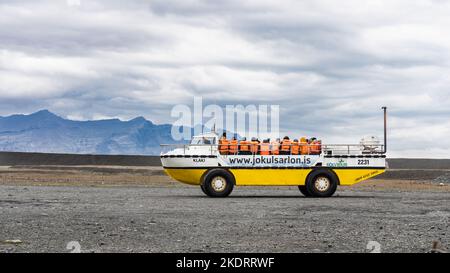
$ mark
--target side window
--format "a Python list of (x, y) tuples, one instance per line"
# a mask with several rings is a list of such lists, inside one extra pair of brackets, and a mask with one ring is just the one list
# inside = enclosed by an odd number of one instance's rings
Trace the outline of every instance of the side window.
[(216, 144), (215, 142), (215, 138), (207, 137), (209, 138), (203, 138), (203, 144), (208, 145), (212, 145)]
[(212, 145), (216, 144), (216, 140), (215, 138), (207, 137), (195, 137), (197, 138), (193, 138), (191, 142), (191, 145)]

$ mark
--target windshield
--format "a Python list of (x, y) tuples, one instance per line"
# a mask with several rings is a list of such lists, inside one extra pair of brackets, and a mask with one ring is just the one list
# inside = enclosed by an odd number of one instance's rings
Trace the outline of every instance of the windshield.
[(215, 138), (211, 137), (194, 137), (191, 142), (191, 145), (214, 145), (215, 143)]

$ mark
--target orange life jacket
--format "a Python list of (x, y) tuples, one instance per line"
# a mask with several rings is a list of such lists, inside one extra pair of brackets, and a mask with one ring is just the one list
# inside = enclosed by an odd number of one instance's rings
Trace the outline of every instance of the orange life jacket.
[(298, 155), (300, 151), (300, 147), (298, 142), (292, 142), (291, 151), (292, 155)]
[(279, 155), (280, 143), (278, 142), (272, 142), (271, 145), (271, 153), (274, 155)]
[(256, 141), (252, 141), (251, 144), (250, 148), (251, 152), (255, 154), (258, 153), (259, 143)]
[(228, 153), (229, 149), (229, 141), (225, 138), (221, 138), (219, 141), (219, 152), (222, 154), (224, 154)]
[(250, 145), (249, 147), (250, 143), (247, 141), (241, 141), (239, 147), (240, 151), (249, 151), (250, 149)]
[(313, 141), (311, 147), (311, 153), (314, 154), (320, 154), (321, 152), (321, 141)]
[(287, 152), (291, 151), (290, 150), (291, 141), (289, 140), (283, 140), (281, 144), (281, 151)]
[(308, 151), (310, 151), (308, 143), (305, 138), (302, 138), (300, 142), (300, 151), (302, 155), (307, 155), (311, 152)]
[(261, 143), (260, 146), (260, 154), (263, 155), (269, 155), (270, 153), (270, 144), (268, 143)]
[(236, 140), (232, 140), (230, 141), (229, 152), (231, 154), (236, 154), (238, 151), (238, 141)]

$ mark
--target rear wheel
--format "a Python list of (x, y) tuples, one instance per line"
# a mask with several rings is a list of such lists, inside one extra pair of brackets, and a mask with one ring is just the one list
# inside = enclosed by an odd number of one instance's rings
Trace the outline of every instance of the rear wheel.
[(232, 191), (234, 187), (234, 177), (228, 172), (224, 170), (220, 169), (216, 169), (208, 172), (209, 173), (205, 176), (201, 187), (205, 194), (211, 197), (227, 197)]
[(306, 186), (302, 185), (304, 186), (298, 186), (298, 187), (300, 191), (305, 197), (309, 197), (311, 196), (309, 192), (307, 191)]
[(308, 177), (306, 183), (306, 190), (311, 196), (316, 197), (331, 197), (335, 192), (337, 188), (338, 183), (338, 179), (335, 174), (328, 170), (319, 170), (311, 173)]

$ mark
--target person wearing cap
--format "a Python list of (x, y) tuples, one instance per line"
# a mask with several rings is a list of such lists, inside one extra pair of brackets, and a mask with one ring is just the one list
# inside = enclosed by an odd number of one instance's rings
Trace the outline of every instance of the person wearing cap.
[(229, 152), (229, 140), (228, 142), (227, 138), (225, 131), (222, 136), (219, 140), (219, 150), (220, 154), (225, 155), (227, 155)]
[(303, 136), (300, 140), (300, 151), (301, 155), (309, 155), (310, 152), (309, 147), (308, 140), (304, 137)]
[(251, 154), (250, 149), (250, 142), (246, 140), (248, 139), (245, 137), (243, 137), (241, 141), (239, 143), (239, 154), (242, 155), (247, 155)]
[(281, 144), (280, 154), (283, 155), (290, 155), (291, 149), (291, 142), (288, 136), (285, 136), (282, 141)]
[(270, 144), (269, 139), (267, 139), (263, 141), (260, 145), (260, 154), (263, 155), (270, 155)]
[(251, 141), (250, 150), (252, 154), (257, 154), (259, 150), (258, 147), (259, 149), (259, 140), (258, 142), (257, 138), (253, 137)]
[(298, 139), (294, 139), (294, 140), (291, 145), (291, 154), (294, 155), (299, 155), (300, 151), (300, 148)]
[(311, 143), (310, 150), (311, 154), (320, 154), (321, 152), (321, 141), (317, 140), (318, 139), (314, 137), (312, 138), (311, 139)]
[(230, 144), (229, 147), (229, 154), (232, 155), (236, 155), (238, 152), (238, 141), (235, 135), (232, 140), (231, 140), (229, 144)]

